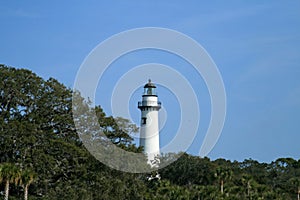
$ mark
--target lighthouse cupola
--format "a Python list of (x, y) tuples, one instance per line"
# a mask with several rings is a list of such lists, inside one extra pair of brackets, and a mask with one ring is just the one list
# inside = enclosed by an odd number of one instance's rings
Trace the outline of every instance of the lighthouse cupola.
[(156, 94), (156, 87), (151, 81), (151, 79), (149, 79), (147, 84), (145, 84), (144, 89), (144, 95), (154, 96), (158, 96)]

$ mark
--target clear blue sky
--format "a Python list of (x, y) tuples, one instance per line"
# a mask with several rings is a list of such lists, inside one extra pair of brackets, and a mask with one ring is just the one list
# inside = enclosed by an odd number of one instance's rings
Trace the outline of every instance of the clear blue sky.
[[(216, 1), (204, 2), (196, 1), (117, 1), (57, 1), (50, 3), (43, 1), (1, 1), (0, 6), (0, 25), (1, 29), (0, 38), (0, 63), (20, 68), (26, 68), (31, 70), (44, 78), (54, 77), (68, 86), (72, 87), (77, 71), (84, 59), (93, 48), (101, 42), (112, 35), (129, 29), (150, 26), (169, 28), (179, 31), (193, 38), (206, 49), (217, 65), (223, 78), (227, 95), (227, 117), (221, 137), (209, 157), (215, 159), (220, 157), (233, 160), (242, 160), (250, 158), (265, 162), (269, 162), (280, 157), (292, 157), (300, 160), (300, 25), (300, 1)], [(146, 55), (157, 56), (155, 61), (163, 63), (172, 58), (168, 55), (162, 55), (157, 52), (146, 53), (134, 55), (140, 61), (129, 63), (133, 59), (119, 60), (119, 64), (128, 66), (127, 70), (134, 66), (152, 61)], [(106, 80), (107, 90), (112, 87), (124, 71), (120, 70), (119, 74), (112, 72)], [(209, 112), (205, 103), (199, 107), (203, 110), (203, 120), (200, 127), (204, 131), (209, 118)], [(141, 90), (135, 92), (132, 99), (131, 111), (133, 118), (138, 118), (135, 99), (139, 99)], [(201, 143), (201, 135), (188, 152), (195, 153)], [(171, 125), (167, 123), (164, 133), (173, 131)], [(167, 90), (161, 89), (160, 93), (169, 94)], [(100, 99), (99, 103), (106, 105), (105, 100)], [(210, 99), (204, 96), (205, 101)]]

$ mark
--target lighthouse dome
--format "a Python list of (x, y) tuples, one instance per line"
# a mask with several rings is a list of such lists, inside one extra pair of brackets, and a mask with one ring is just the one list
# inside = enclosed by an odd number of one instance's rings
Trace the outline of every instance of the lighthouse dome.
[(145, 84), (144, 88), (156, 88), (156, 87), (151, 81), (151, 79), (149, 79), (147, 84)]

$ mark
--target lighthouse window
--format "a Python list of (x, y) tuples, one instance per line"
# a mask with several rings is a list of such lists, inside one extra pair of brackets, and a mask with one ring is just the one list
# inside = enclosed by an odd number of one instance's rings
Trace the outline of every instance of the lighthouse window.
[(144, 117), (142, 119), (142, 124), (146, 124), (146, 119), (148, 118)]
[(144, 88), (144, 94), (147, 95), (156, 95), (156, 89), (154, 88)]
[(151, 96), (152, 92), (152, 88), (148, 88), (147, 94), (150, 94)]

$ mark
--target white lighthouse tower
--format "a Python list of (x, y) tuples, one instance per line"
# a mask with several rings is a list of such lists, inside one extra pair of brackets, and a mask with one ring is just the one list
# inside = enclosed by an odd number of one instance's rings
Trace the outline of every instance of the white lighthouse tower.
[(144, 146), (144, 152), (147, 156), (149, 164), (153, 166), (158, 164), (159, 160), (154, 159), (160, 154), (159, 141), (159, 131), (158, 116), (158, 112), (161, 107), (161, 102), (159, 102), (156, 92), (156, 87), (149, 78), (149, 82), (144, 86), (144, 93), (142, 96), (142, 101), (138, 102), (138, 107), (141, 111), (141, 117), (140, 140), (140, 146)]

